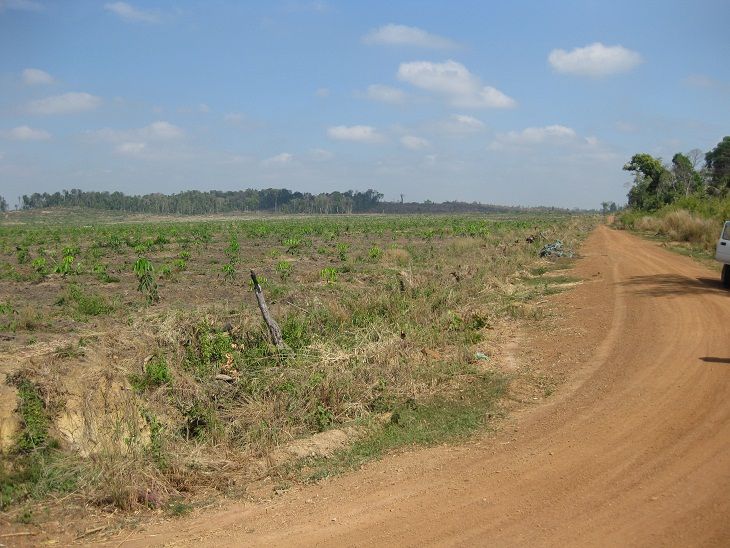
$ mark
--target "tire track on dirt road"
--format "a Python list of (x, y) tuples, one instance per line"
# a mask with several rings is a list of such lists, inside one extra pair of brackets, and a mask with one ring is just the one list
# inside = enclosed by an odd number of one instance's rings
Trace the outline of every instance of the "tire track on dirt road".
[[(730, 294), (720, 286), (718, 273), (626, 233), (600, 227), (587, 239), (575, 272), (587, 283), (554, 298), (553, 304), (560, 313), (557, 329), (545, 334), (535, 329), (522, 339), (546, 364), (563, 363), (569, 379), (547, 403), (518, 412), (495, 433), (458, 447), (439, 447), (399, 454), (365, 466), (362, 470), (287, 494), (269, 503), (236, 503), (219, 512), (163, 523), (131, 536), (124, 545), (315, 545), (319, 546), (422, 545), (629, 545), (644, 546), (729, 545), (730, 533)], [(559, 334), (579, 331), (582, 336), (561, 338)]]

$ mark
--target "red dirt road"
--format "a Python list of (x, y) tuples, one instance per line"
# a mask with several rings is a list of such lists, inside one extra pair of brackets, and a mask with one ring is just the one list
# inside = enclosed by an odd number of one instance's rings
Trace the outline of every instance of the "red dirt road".
[(623, 232), (598, 227), (585, 244), (575, 273), (587, 282), (555, 298), (552, 305), (561, 315), (551, 333), (525, 333), (518, 358), (565, 372), (569, 380), (545, 403), (514, 414), (497, 432), (460, 447), (439, 447), (400, 454), (366, 466), (360, 471), (287, 494), (268, 503), (236, 503), (219, 512), (166, 522), (128, 536), (123, 546), (172, 545), (218, 546), (231, 545), (315, 545), (319, 546), (422, 545), (541, 545), (730, 546), (730, 293), (720, 287), (718, 272)]

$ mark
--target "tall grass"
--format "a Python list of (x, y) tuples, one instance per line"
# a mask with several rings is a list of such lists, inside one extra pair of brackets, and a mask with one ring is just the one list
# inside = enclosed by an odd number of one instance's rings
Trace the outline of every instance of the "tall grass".
[(619, 225), (644, 232), (649, 232), (663, 236), (673, 241), (690, 243), (699, 247), (708, 253), (713, 251), (725, 220), (730, 220), (730, 198), (714, 198), (710, 199), (692, 196), (681, 199), (651, 214), (646, 212), (629, 210), (621, 214), (618, 220)]

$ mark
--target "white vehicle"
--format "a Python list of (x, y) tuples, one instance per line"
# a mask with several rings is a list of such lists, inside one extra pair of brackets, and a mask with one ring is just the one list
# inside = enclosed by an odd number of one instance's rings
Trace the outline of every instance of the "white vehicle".
[(725, 287), (730, 287), (730, 221), (726, 221), (716, 248), (716, 252), (715, 259), (723, 264), (721, 278), (722, 282)]

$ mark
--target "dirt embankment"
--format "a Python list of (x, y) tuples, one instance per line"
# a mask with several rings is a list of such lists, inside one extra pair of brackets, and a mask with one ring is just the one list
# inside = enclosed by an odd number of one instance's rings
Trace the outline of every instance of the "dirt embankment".
[(633, 236), (601, 227), (587, 241), (576, 273), (587, 281), (574, 291), (557, 296), (551, 304), (559, 316), (550, 332), (525, 332), (517, 357), (570, 379), (545, 404), (517, 413), (496, 433), (460, 447), (440, 447), (397, 455), (367, 466), (355, 473), (292, 492), (269, 503), (232, 505), (218, 513), (206, 512), (112, 539), (112, 545), (136, 546), (163, 545), (308, 545), (329, 546), (454, 544), (459, 545), (726, 545), (730, 535), (730, 407), (730, 294), (721, 287), (716, 273)]

